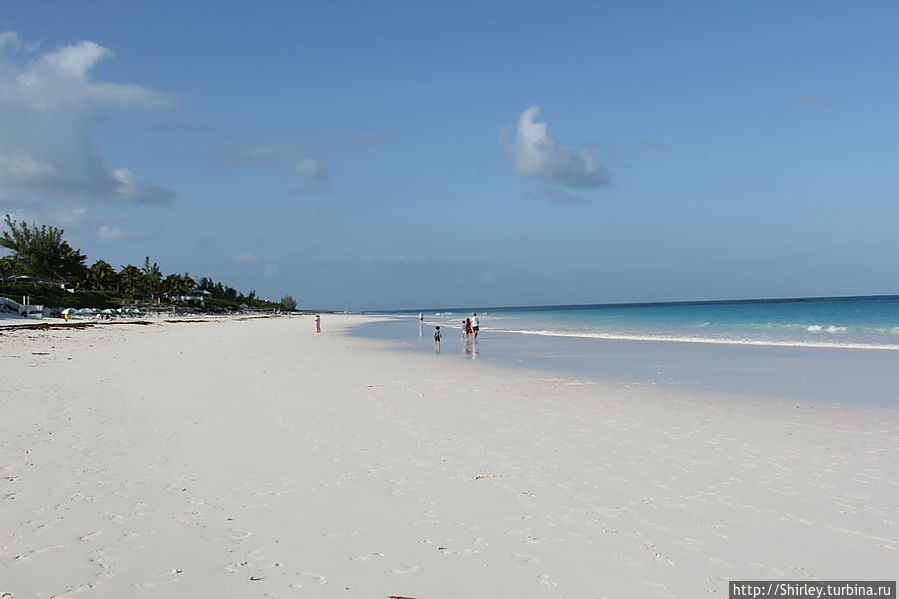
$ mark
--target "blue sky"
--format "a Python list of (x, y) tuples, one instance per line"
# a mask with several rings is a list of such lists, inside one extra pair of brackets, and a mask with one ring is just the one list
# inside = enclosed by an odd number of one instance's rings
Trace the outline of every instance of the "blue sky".
[(359, 309), (554, 304), (899, 293), (895, 266), (899, 261), (899, 92), (897, 2), (583, 2), (414, 3), (163, 2), (11, 3), (4, 7), (0, 32), (0, 213), (65, 228), (67, 239), (93, 260), (140, 265), (147, 254), (165, 271), (207, 276), (271, 299), (290, 294), (310, 308)]

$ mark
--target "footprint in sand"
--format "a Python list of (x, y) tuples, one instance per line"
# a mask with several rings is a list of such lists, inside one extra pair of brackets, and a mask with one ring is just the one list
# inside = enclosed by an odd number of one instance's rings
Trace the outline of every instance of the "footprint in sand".
[(111, 577), (115, 574), (111, 571), (117, 564), (117, 562), (107, 558), (104, 550), (97, 550), (87, 555), (90, 561), (100, 567), (102, 574), (97, 576), (102, 576)]
[(551, 576), (544, 574), (538, 575), (538, 579), (541, 585), (549, 589), (556, 589), (559, 585), (549, 577)]
[(160, 582), (148, 582), (150, 581), (135, 583), (131, 585), (134, 588), (151, 588), (161, 586), (167, 584), (171, 584), (179, 581), (176, 579), (173, 579)]
[[(305, 572), (304, 575), (310, 578), (319, 584), (328, 584), (328, 579), (322, 576), (311, 573)], [(295, 587), (298, 588), (300, 587)]]
[(698, 540), (690, 537), (686, 537), (678, 544), (683, 550), (691, 552), (699, 552), (704, 550), (705, 544)]
[(420, 569), (420, 567), (416, 566), (410, 566), (405, 568), (395, 569), (388, 570), (387, 573), (394, 575), (403, 575), (407, 574), (412, 573)]
[(641, 550), (650, 551), (655, 558), (660, 562), (666, 565), (674, 567), (674, 563), (667, 557), (663, 555), (659, 552), (654, 544), (644, 543), (640, 546)]
[(29, 560), (33, 557), (49, 551), (64, 549), (66, 547), (63, 545), (51, 545), (42, 548), (30, 551), (28, 553), (17, 556), (13, 559), (18, 560), (25, 561)]
[(121, 540), (127, 540), (139, 537), (147, 536), (156, 534), (156, 530), (146, 530), (142, 531), (128, 530), (121, 536)]
[[(730, 563), (723, 559), (719, 558), (709, 558), (708, 561), (713, 565), (725, 568), (734, 568), (733, 564)], [(760, 563), (755, 565), (761, 565)], [(754, 564), (749, 564), (752, 565)]]
[(516, 554), (514, 553), (510, 556), (516, 559), (519, 559), (527, 563), (538, 565), (542, 564), (542, 559), (538, 557), (521, 554)]
[(351, 557), (348, 559), (355, 561), (367, 561), (372, 559), (377, 558), (383, 557), (383, 554), (376, 552), (369, 553), (371, 554)]
[(165, 577), (174, 576), (183, 573), (183, 570), (179, 569), (171, 569), (161, 573), (156, 576), (161, 577)]
[(120, 524), (125, 520), (122, 516), (112, 513), (108, 512), (103, 514), (103, 518), (115, 524)]
[(253, 536), (252, 532), (236, 529), (231, 530), (233, 533), (230, 538), (238, 543), (242, 543), (249, 539)]
[(79, 537), (79, 541), (84, 542), (89, 542), (95, 540), (102, 533), (98, 532), (95, 532)]

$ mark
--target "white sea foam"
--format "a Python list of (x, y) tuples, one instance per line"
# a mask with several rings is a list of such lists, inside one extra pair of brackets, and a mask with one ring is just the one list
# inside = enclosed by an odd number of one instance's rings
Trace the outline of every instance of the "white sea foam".
[(824, 332), (832, 334), (845, 333), (848, 331), (848, 327), (844, 326), (826, 325), (811, 325), (806, 328), (807, 332), (816, 333)]
[(899, 351), (899, 344), (882, 344), (859, 342), (784, 340), (779, 340), (744, 338), (708, 337), (653, 334), (589, 332), (569, 332), (542, 330), (491, 329), (492, 332), (557, 337), (566, 337), (634, 341), (645, 341), (712, 344), (814, 348), (829, 349), (858, 349)]

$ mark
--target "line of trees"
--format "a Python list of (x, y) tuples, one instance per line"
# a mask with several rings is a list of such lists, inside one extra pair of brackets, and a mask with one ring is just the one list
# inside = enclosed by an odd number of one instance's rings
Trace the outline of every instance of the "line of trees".
[(0, 237), (0, 247), (10, 250), (11, 254), (0, 259), (0, 283), (16, 282), (21, 277), (31, 278), (36, 290), (39, 282), (62, 283), (73, 289), (112, 292), (120, 296), (138, 300), (161, 301), (189, 295), (196, 290), (208, 292), (214, 299), (237, 304), (258, 305), (272, 304), (256, 297), (255, 290), (246, 295), (229, 286), (204, 276), (197, 282), (187, 272), (164, 275), (158, 265), (146, 257), (143, 266), (123, 265), (117, 270), (105, 260), (99, 259), (90, 266), (86, 266), (86, 257), (79, 250), (71, 248), (63, 238), (63, 230), (52, 226), (20, 223), (6, 215), (5, 221), (7, 228)]

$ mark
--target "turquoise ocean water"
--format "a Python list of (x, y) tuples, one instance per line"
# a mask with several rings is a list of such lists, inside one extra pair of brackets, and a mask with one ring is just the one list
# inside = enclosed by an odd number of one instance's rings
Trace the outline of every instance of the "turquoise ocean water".
[[(428, 324), (438, 324), (449, 331), (460, 329), (463, 319), (478, 311), (483, 332), (536, 336), (705, 343), (799, 347), (899, 350), (899, 296), (872, 297), (818, 298), (731, 301), (531, 307), (423, 309)], [(420, 310), (392, 312), (417, 315)]]
[[(826, 401), (885, 406), (899, 410), (899, 296), (615, 305), (432, 309), (383, 312), (389, 317), (360, 325), (352, 334), (385, 340), (407, 351), (435, 353), (432, 341), (434, 326), (440, 326), (444, 335), (439, 359), (465, 359), (474, 364), (491, 363), (557, 375), (643, 386), (661, 386), (717, 393), (787, 398), (811, 402)], [(461, 338), (462, 321), (474, 311), (480, 315), (481, 334), (477, 343)], [(423, 323), (418, 323), (418, 312), (424, 312)]]

